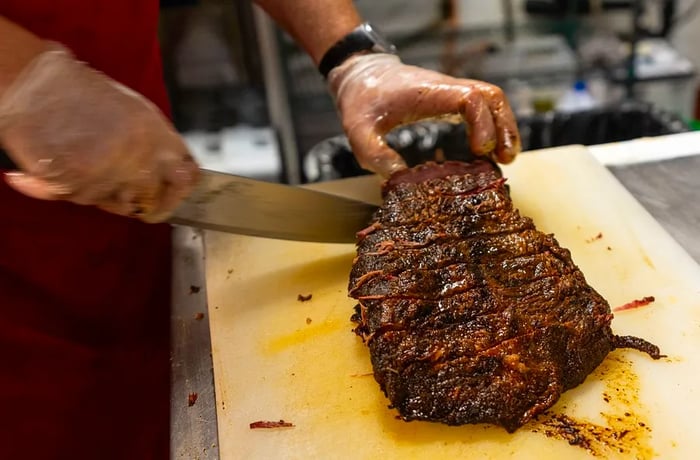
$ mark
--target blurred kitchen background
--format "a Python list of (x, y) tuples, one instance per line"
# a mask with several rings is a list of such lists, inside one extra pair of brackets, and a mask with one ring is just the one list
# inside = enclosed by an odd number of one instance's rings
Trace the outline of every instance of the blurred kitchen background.
[[(363, 15), (397, 45), (402, 61), (457, 76), (486, 80), (504, 88), (518, 119), (526, 150), (575, 143), (590, 145), (696, 129), (700, 111), (697, 71), (700, 58), (700, 0), (356, 0), (356, 5)], [(195, 156), (204, 167), (271, 181), (296, 184), (362, 174), (347, 146), (331, 99), (312, 61), (251, 2), (239, 0), (161, 0), (161, 37), (166, 79), (172, 102), (176, 127), (185, 137)], [(427, 154), (445, 158), (458, 157), (466, 148), (464, 127), (428, 121), (396, 130), (389, 137), (390, 144), (417, 162)]]

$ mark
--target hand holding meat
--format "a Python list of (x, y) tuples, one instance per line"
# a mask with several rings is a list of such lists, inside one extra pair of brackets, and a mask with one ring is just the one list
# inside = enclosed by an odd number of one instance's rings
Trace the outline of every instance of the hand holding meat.
[(110, 212), (139, 218), (145, 221), (162, 221), (190, 191), (197, 179), (198, 168), (180, 137), (157, 108), (140, 95), (73, 58), (67, 50), (57, 45), (50, 45), (48, 49), (34, 59), (0, 98), (0, 142), (22, 171), (7, 173), (6, 180), (15, 190), (35, 198), (49, 200), (67, 200), (78, 204), (93, 205)]
[(501, 163), (510, 163), (520, 151), (521, 145), (516, 122), (510, 107), (501, 89), (485, 82), (455, 78), (433, 71), (403, 64), (397, 56), (386, 54), (367, 54), (352, 57), (329, 73), (329, 85), (342, 118), (344, 128), (356, 157), (362, 167), (385, 176), (407, 166), (402, 158), (385, 143), (383, 136), (396, 126), (424, 119), (454, 115), (460, 116), (467, 125), (471, 150), (476, 154), (488, 156)]

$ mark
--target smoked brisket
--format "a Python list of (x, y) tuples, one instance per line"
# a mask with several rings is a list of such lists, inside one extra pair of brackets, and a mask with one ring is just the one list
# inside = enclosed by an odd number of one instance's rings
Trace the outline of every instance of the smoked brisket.
[(563, 392), (582, 383), (612, 349), (626, 347), (639, 349), (658, 359), (659, 348), (638, 338), (614, 336), (610, 327), (612, 316), (609, 304), (588, 283), (567, 249), (561, 247), (553, 236), (538, 231), (531, 220), (514, 209), (507, 188), (498, 168), (487, 160), (468, 163), (425, 164), (393, 175), (383, 186), (384, 204), (378, 209), (370, 226), (358, 234), (357, 254), (350, 277), (349, 295), (359, 301), (353, 318), (357, 323), (356, 331), (369, 346), (375, 380), (404, 420), (426, 420), (455, 425), (474, 423), (500, 424), (510, 433), (554, 404)]

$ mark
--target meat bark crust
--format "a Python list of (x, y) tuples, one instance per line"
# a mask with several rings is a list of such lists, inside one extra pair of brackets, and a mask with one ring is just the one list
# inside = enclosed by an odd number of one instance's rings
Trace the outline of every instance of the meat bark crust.
[(497, 424), (512, 432), (553, 405), (563, 392), (580, 384), (614, 348), (635, 348), (657, 359), (661, 356), (658, 347), (638, 338), (614, 336), (610, 326), (613, 315), (609, 304), (588, 283), (567, 249), (561, 247), (553, 236), (538, 231), (531, 220), (515, 210), (499, 169), (492, 163), (480, 160), (472, 162), (429, 163), (394, 174), (383, 186), (384, 204), (378, 209), (369, 228), (358, 233), (357, 254), (350, 276), (349, 295), (359, 301), (353, 319), (357, 324), (355, 331), (368, 345), (376, 381), (404, 420), (424, 420), (456, 425), (475, 423)]

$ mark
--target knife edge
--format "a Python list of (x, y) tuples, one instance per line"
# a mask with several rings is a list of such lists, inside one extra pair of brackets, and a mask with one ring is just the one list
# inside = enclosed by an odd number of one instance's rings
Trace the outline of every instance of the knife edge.
[(169, 222), (176, 225), (186, 225), (211, 230), (268, 238), (327, 243), (356, 243), (356, 233), (368, 225), (377, 205), (314, 189), (264, 181), (203, 169), (201, 178), (195, 190), (176, 210)]

